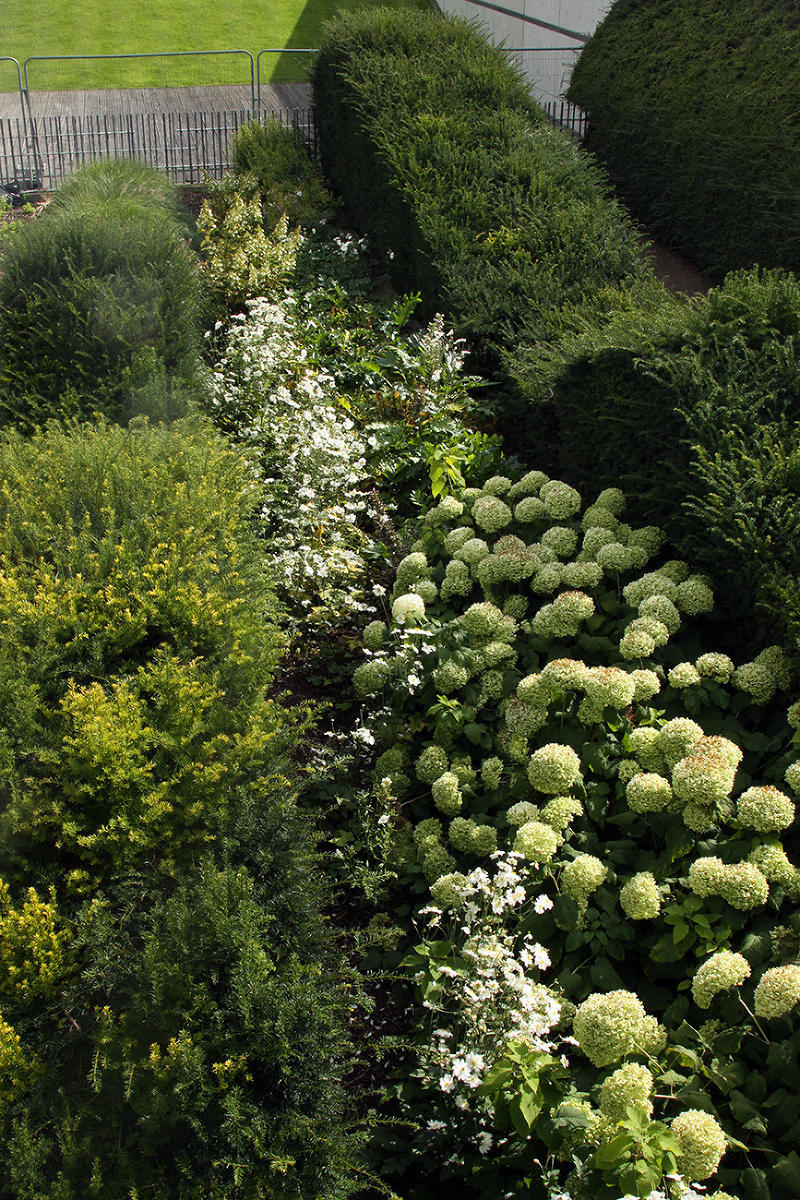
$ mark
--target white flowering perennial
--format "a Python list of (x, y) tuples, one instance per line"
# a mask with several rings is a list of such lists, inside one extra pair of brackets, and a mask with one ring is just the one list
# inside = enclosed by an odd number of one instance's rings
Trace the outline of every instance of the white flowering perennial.
[(695, 1001), (700, 1008), (707, 1009), (716, 995), (730, 989), (738, 989), (751, 974), (750, 964), (742, 955), (725, 950), (716, 953), (704, 962), (695, 974), (692, 984), (692, 991)]
[(573, 1031), (582, 1051), (596, 1067), (606, 1067), (626, 1057), (639, 1054), (654, 1055), (662, 1049), (666, 1041), (666, 1032), (653, 1017), (648, 1016), (640, 1000), (634, 993), (624, 990), (617, 990), (607, 993), (593, 993), (578, 1008), (573, 1019)]
[(690, 1109), (674, 1118), (671, 1124), (671, 1131), (680, 1143), (680, 1152), (678, 1156), (678, 1165), (685, 1176), (693, 1181), (701, 1181), (713, 1176), (727, 1148), (727, 1144), (724, 1133), (718, 1122), (711, 1114), (695, 1109)]
[(800, 965), (790, 964), (769, 969), (763, 974), (755, 990), (754, 1005), (756, 1016), (768, 1019), (774, 1019), (786, 1016), (800, 1003)]

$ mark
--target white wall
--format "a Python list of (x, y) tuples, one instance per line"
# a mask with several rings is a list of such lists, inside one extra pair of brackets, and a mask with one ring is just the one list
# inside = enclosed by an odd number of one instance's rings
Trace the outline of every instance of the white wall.
[(520, 19), (500, 12), (471, 0), (435, 0), (442, 10), (478, 24), (492, 41), (503, 44), (508, 48), (523, 49), (527, 52), (515, 56), (538, 100), (543, 100), (559, 97), (567, 87), (572, 67), (583, 43), (578, 38), (531, 23), (532, 18), (585, 37), (589, 36), (611, 6), (614, 0), (490, 0), (500, 8), (519, 13)]

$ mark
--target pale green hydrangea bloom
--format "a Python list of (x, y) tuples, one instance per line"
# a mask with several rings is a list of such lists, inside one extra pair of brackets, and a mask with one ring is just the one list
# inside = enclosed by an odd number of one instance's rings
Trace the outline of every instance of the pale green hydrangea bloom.
[(429, 510), (425, 516), (425, 520), (427, 524), (434, 526), (454, 521), (461, 517), (464, 512), (464, 504), (453, 496), (444, 496), (440, 502)]
[(433, 580), (425, 579), (421, 579), (412, 585), (414, 592), (421, 597), (425, 604), (433, 603), (437, 598), (439, 589)]
[(790, 964), (768, 969), (762, 976), (755, 990), (754, 1007), (757, 1016), (768, 1019), (775, 1019), (788, 1015), (800, 1001), (800, 965)]
[(553, 685), (545, 667), (541, 673), (525, 676), (518, 684), (516, 694), (518, 699), (521, 703), (538, 707), (545, 707), (553, 697)]
[(537, 594), (544, 594), (555, 591), (562, 583), (563, 567), (558, 563), (546, 563), (535, 572), (531, 582), (531, 590)]
[(626, 633), (641, 632), (646, 634), (652, 639), (654, 646), (659, 647), (665, 646), (669, 640), (669, 628), (661, 621), (649, 615), (632, 619), (626, 628)]
[(555, 525), (546, 530), (541, 536), (541, 544), (554, 552), (558, 558), (565, 559), (570, 557), (576, 550), (578, 539), (578, 532), (565, 526)]
[(624, 510), (627, 503), (624, 493), (618, 488), (612, 487), (602, 490), (597, 498), (596, 503), (607, 508), (618, 517)]
[(726, 866), (721, 879), (718, 893), (728, 904), (740, 911), (748, 911), (766, 904), (769, 894), (769, 885), (766, 878), (757, 866), (749, 861)]
[(769, 883), (774, 883), (786, 888), (792, 898), (797, 899), (800, 892), (800, 874), (796, 868), (789, 859), (782, 845), (776, 842), (768, 842), (753, 848), (747, 860), (754, 863), (763, 874)]
[(462, 797), (458, 779), (455, 773), (451, 771), (446, 771), (431, 785), (431, 789), (435, 805), (441, 811), (447, 815), (456, 815), (462, 807)]
[(452, 760), (451, 769), (456, 776), (461, 787), (472, 787), (477, 778), (477, 774), (472, 765), (471, 758), (466, 756), (456, 757)]
[(422, 862), (423, 871), (429, 883), (433, 883), (443, 875), (453, 872), (456, 865), (455, 861), (442, 844), (436, 844), (425, 855)]
[(545, 504), (548, 514), (555, 520), (562, 520), (571, 518), (580, 510), (581, 498), (577, 490), (562, 481), (550, 480), (542, 485), (539, 493)]
[(617, 769), (618, 777), (622, 785), (625, 786), (637, 775), (642, 773), (642, 767), (635, 759), (624, 759), (620, 761)]
[(408, 762), (408, 754), (404, 747), (396, 744), (390, 747), (377, 758), (374, 770), (374, 774), (380, 777), (404, 770)]
[(616, 543), (617, 539), (614, 530), (602, 525), (587, 527), (582, 540), (582, 549), (590, 555), (596, 555), (600, 548), (610, 544)]
[(657, 554), (664, 542), (665, 536), (662, 530), (655, 526), (647, 526), (632, 530), (629, 540), (629, 545), (641, 547), (646, 553), (650, 559)]
[(437, 745), (430, 745), (424, 749), (417, 760), (416, 767), (416, 778), (422, 782), (431, 785), (449, 769), (449, 762), (448, 757), (444, 749)]
[(503, 764), (502, 759), (495, 757), (490, 757), (483, 760), (480, 771), (482, 783), (487, 790), (496, 790), (500, 785), (503, 773)]
[(481, 655), (483, 662), (490, 668), (498, 667), (501, 663), (509, 665), (516, 661), (517, 653), (512, 645), (504, 641), (493, 641), (482, 647)]
[(483, 494), (481, 489), (477, 487), (467, 487), (461, 494), (461, 500), (466, 508), (471, 508), (477, 498)]
[(523, 703), (515, 699), (507, 707), (505, 713), (505, 721), (506, 727), (511, 734), (527, 740), (547, 723), (548, 714), (545, 707), (540, 708), (528, 703)]
[(466, 876), (460, 872), (453, 872), (437, 878), (432, 884), (430, 889), (434, 901), (444, 909), (453, 909), (461, 907), (470, 890), (470, 886)]
[(790, 764), (787, 768), (784, 775), (784, 779), (790, 788), (796, 793), (800, 793), (800, 759)]
[(620, 892), (620, 903), (623, 910), (631, 920), (647, 920), (654, 919), (659, 913), (661, 906), (661, 898), (655, 877), (649, 872), (640, 872), (633, 876), (625, 883)]
[(634, 682), (634, 700), (644, 703), (653, 698), (661, 690), (661, 681), (654, 670), (643, 668), (633, 670), (630, 674)]
[(753, 661), (742, 665), (733, 672), (732, 681), (737, 688), (752, 695), (757, 704), (764, 705), (771, 700), (776, 691), (787, 689), (790, 681), (790, 670), (785, 654), (780, 646), (774, 645), (765, 648)]
[(573, 900), (581, 908), (585, 908), (589, 896), (600, 887), (607, 877), (607, 867), (595, 856), (582, 853), (564, 867), (561, 874), (560, 884), (563, 894)]
[(795, 729), (800, 729), (800, 699), (791, 705), (787, 711), (787, 721), (790, 726)]
[[(542, 692), (548, 696), (557, 692), (573, 690), (583, 690), (589, 677), (590, 670), (583, 661), (574, 659), (565, 658), (552, 660), (543, 667), (539, 676), (530, 676), (526, 679), (537, 679), (542, 681)], [(523, 698), (519, 690), (520, 684), (518, 688), (518, 695)]]
[(387, 633), (387, 626), (382, 620), (374, 620), (365, 627), (363, 634), (363, 642), (365, 647), (369, 650), (374, 652), (380, 649), (384, 644)]
[(622, 989), (606, 993), (593, 993), (578, 1007), (573, 1020), (573, 1033), (581, 1049), (596, 1067), (606, 1067), (632, 1054), (657, 1054), (667, 1041), (665, 1032), (655, 1019), (647, 1015), (641, 1001), (634, 993)]
[(576, 562), (570, 562), (563, 564), (561, 571), (561, 580), (565, 587), (579, 589), (597, 587), (603, 576), (603, 570), (596, 561), (585, 560)]
[(737, 800), (737, 815), (743, 825), (763, 833), (776, 832), (788, 827), (794, 822), (795, 806), (789, 797), (771, 785), (749, 787)]
[(658, 742), (659, 748), (669, 769), (673, 769), (677, 763), (688, 755), (695, 745), (704, 735), (704, 731), (698, 723), (688, 718), (679, 717), (666, 722), (659, 732)]
[(510, 524), (513, 518), (512, 509), (496, 495), (481, 495), (472, 506), (472, 518), (479, 527), (489, 533), (494, 533)]
[(667, 767), (659, 743), (659, 730), (652, 726), (640, 726), (631, 730), (628, 737), (631, 750), (646, 771), (662, 775)]
[(521, 621), (527, 615), (529, 604), (528, 599), (522, 595), (518, 594), (516, 595), (508, 596), (503, 603), (503, 614), (517, 621)]
[(604, 528), (614, 531), (618, 528), (619, 523), (617, 518), (607, 506), (596, 503), (585, 509), (581, 522), (582, 530), (587, 531), (593, 528)]
[(506, 819), (509, 825), (513, 827), (519, 827), (531, 821), (538, 819), (539, 813), (537, 806), (528, 801), (518, 801), (507, 810), (506, 815)]
[(400, 625), (412, 623), (423, 619), (425, 615), (425, 603), (421, 596), (414, 593), (406, 593), (395, 600), (392, 607), (392, 617), (396, 624)]
[(677, 585), (677, 593), (675, 601), (680, 611), (691, 617), (712, 611), (714, 602), (713, 593), (706, 579), (701, 576), (692, 576)]
[(491, 669), (483, 672), (480, 677), (480, 689), (477, 701), (477, 706), (480, 710), (489, 704), (502, 699), (504, 688), (504, 679), (502, 671)]
[(602, 1084), (599, 1103), (601, 1112), (615, 1125), (627, 1116), (626, 1110), (630, 1106), (647, 1119), (652, 1115), (653, 1105), (650, 1098), (654, 1088), (654, 1080), (650, 1071), (646, 1066), (634, 1063), (627, 1063), (612, 1073)]
[(664, 595), (675, 603), (678, 593), (678, 585), (662, 570), (647, 573), (627, 584), (623, 590), (623, 596), (626, 602), (633, 608), (638, 608), (639, 604), (647, 597), (655, 595)]
[[(676, 797), (684, 803), (706, 807), (712, 807), (721, 803), (730, 796), (733, 789), (736, 770), (725, 758), (706, 749), (697, 750), (697, 745), (690, 755), (680, 760), (672, 769), (672, 786)], [(702, 738), (697, 744), (702, 745)]]
[(513, 846), (514, 851), (535, 862), (546, 862), (550, 861), (558, 848), (560, 841), (559, 837), (552, 827), (537, 820), (531, 820), (520, 826), (517, 830)]
[(643, 564), (643, 554), (639, 548), (626, 546), (617, 541), (612, 541), (598, 548), (595, 555), (596, 560), (604, 572), (623, 573)]
[(511, 641), (516, 632), (516, 623), (511, 617), (504, 615), (498, 607), (488, 602), (481, 602), (471, 605), (457, 620), (473, 641)]
[(627, 709), (634, 699), (635, 683), (630, 674), (616, 667), (594, 667), (588, 670), (584, 686), (588, 701), (600, 708), (609, 706), (620, 711)]
[(544, 519), (547, 515), (547, 510), (542, 500), (537, 496), (526, 496), (516, 504), (513, 511), (514, 519), (520, 523), (525, 524)]
[(383, 659), (374, 659), (361, 664), (354, 670), (352, 680), (355, 691), (361, 697), (374, 695), (381, 691), (391, 677), (391, 669), (387, 661)]
[(579, 756), (570, 746), (556, 743), (550, 743), (536, 750), (531, 757), (527, 773), (529, 781), (537, 791), (554, 795), (564, 793), (577, 783), (582, 783), (581, 765)]
[(543, 485), (548, 482), (548, 476), (541, 470), (535, 469), (528, 472), (516, 483), (511, 488), (508, 494), (509, 499), (514, 500), (522, 496), (537, 495)]
[(418, 853), (423, 855), (435, 846), (441, 843), (443, 836), (443, 824), (438, 818), (427, 818), (418, 823), (413, 830), (413, 839)]
[(496, 475), (489, 478), (483, 485), (483, 492), (490, 495), (500, 496), (508, 492), (512, 486), (512, 482), (508, 477), (500, 475)]
[(734, 663), (727, 655), (716, 652), (710, 652), (699, 656), (695, 662), (695, 666), (700, 675), (712, 679), (721, 684), (729, 683), (734, 670)]
[(418, 580), (427, 576), (429, 567), (426, 555), (422, 552), (412, 552), (404, 557), (398, 564), (396, 570), (396, 586), (399, 594), (408, 589)]
[(542, 606), (536, 614), (531, 624), (533, 631), (540, 636), (551, 637), (575, 637), (582, 622), (590, 618), (594, 611), (594, 602), (591, 597), (580, 591), (562, 592), (552, 603)]
[(444, 542), (444, 547), (447, 554), (452, 556), (468, 541), (472, 539), (476, 536), (473, 528), (469, 526), (459, 526), (449, 532), (446, 536)]
[(688, 566), (683, 560), (670, 560), (662, 565), (659, 569), (659, 573), (671, 579), (674, 583), (679, 584), (688, 579), (690, 574)]
[(625, 660), (642, 659), (650, 657), (655, 649), (655, 641), (653, 637), (642, 629), (632, 629), (628, 625), (620, 641), (619, 646), (620, 654)]
[(445, 576), (442, 582), (440, 592), (442, 600), (446, 601), (454, 595), (461, 596), (467, 596), (473, 589), (473, 580), (467, 564), (459, 560), (453, 560), (446, 565)]
[(680, 1151), (678, 1155), (678, 1168), (685, 1177), (694, 1182), (705, 1180), (715, 1173), (727, 1148), (725, 1135), (720, 1125), (712, 1115), (701, 1110), (691, 1109), (677, 1115), (671, 1122), (670, 1129), (680, 1145)]
[(695, 1002), (700, 1008), (707, 1009), (717, 994), (735, 988), (740, 988), (742, 984), (751, 974), (750, 964), (742, 955), (724, 949), (714, 954), (701, 965), (693, 977), (692, 991)]
[(687, 661), (677, 664), (668, 671), (668, 681), (671, 687), (678, 691), (701, 683), (701, 677), (693, 663)]
[(467, 683), (469, 679), (469, 673), (465, 667), (451, 660), (447, 660), (435, 669), (433, 675), (434, 685), (438, 694), (449, 696), (462, 689)]
[(706, 898), (720, 894), (723, 879), (726, 871), (725, 864), (716, 856), (708, 856), (695, 860), (690, 866), (688, 878), (689, 886), (694, 893), (702, 898)]
[(466, 540), (455, 553), (453, 556), (454, 560), (465, 562), (469, 567), (474, 567), (485, 557), (489, 554), (489, 547), (485, 540), (475, 537)]
[(671, 636), (679, 629), (681, 622), (680, 612), (672, 601), (665, 595), (652, 595), (644, 598), (638, 606), (638, 612), (641, 617), (649, 617), (659, 621), (666, 626)]
[(583, 811), (583, 805), (576, 797), (568, 796), (558, 796), (546, 803), (541, 812), (541, 819), (544, 823), (548, 824), (558, 832), (563, 832), (571, 823), (575, 816), (580, 815)]
[(683, 808), (681, 814), (684, 825), (693, 832), (701, 833), (709, 829), (715, 823), (716, 812), (713, 806), (707, 806), (689, 802)]
[(667, 810), (670, 806), (673, 794), (671, 786), (668, 780), (659, 774), (648, 772), (640, 772), (632, 777), (626, 787), (626, 802), (631, 810), (638, 813), (658, 812)]
[(528, 550), (523, 542), (520, 549), (507, 549), (498, 553), (495, 546), (495, 552), (484, 557), (477, 565), (475, 573), (483, 588), (487, 590), (505, 582), (518, 582), (531, 577), (537, 568), (537, 560)]

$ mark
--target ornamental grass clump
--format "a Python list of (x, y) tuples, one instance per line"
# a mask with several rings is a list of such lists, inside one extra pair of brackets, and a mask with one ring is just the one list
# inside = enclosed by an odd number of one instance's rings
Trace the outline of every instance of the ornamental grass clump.
[[(658, 532), (622, 526), (619, 496), (585, 507), (563, 484), (535, 471), (517, 482), (465, 489), (449, 518), (420, 524), (414, 571), (441, 589), (416, 629), (390, 620), (381, 651), (390, 670), (385, 689), (373, 699), (372, 733), (382, 749), (400, 748), (416, 766), (391, 823), (398, 846), (416, 844), (405, 852), (402, 886), (433, 897), (432, 924), (413, 956), (420, 999), (435, 997), (430, 1040), (420, 1039), (417, 1083), (433, 1107), (438, 1150), (414, 1142), (424, 1168), (436, 1171), (436, 1153), (465, 1182), (458, 1149), (490, 1111), (503, 1135), (468, 1172), (533, 1170), (525, 1138), (544, 1138), (559, 1162), (583, 1147), (572, 1192), (593, 1198), (605, 1188), (630, 1191), (619, 1131), (596, 1104), (610, 1066), (656, 1084), (637, 1100), (626, 1137), (648, 1139), (648, 1187), (656, 1190), (683, 1163), (732, 1185), (749, 1161), (735, 1143), (722, 1160), (710, 1125), (673, 1122), (701, 1102), (711, 1121), (754, 1152), (774, 1148), (774, 1166), (759, 1168), (777, 1198), (790, 1200), (781, 1181), (794, 1147), (788, 1129), (769, 1109), (757, 1130), (722, 1078), (750, 1076), (779, 1089), (783, 1033), (771, 1048), (753, 1023), (753, 994), (765, 972), (794, 965), (800, 944), (792, 919), (799, 883), (794, 859), (793, 802), (780, 790), (798, 755), (795, 728), (784, 720), (789, 697), (742, 689), (732, 677), (737, 667), (726, 655), (704, 650), (695, 617), (708, 607), (707, 585), (682, 562), (662, 559)], [(521, 905), (497, 901), (506, 937), (533, 936), (553, 966), (552, 989), (562, 1007), (562, 1022), (537, 1047), (482, 1044), (481, 1096), (441, 1088), (430, 1066), (446, 1042), (457, 1059), (467, 1053), (460, 933), (442, 934), (436, 909), (464, 904), (465, 925), (474, 930), (494, 861), (515, 854)], [(483, 496), (517, 505), (536, 498), (542, 505), (477, 539), (466, 520)], [(575, 602), (572, 568), (593, 565), (598, 582), (581, 587), (582, 617), (568, 632), (546, 630), (548, 610)], [(602, 566), (597, 531), (613, 528), (615, 541), (641, 549), (640, 566)], [(503, 557), (540, 562), (534, 572), (480, 573), (480, 563)], [(647, 622), (648, 650), (628, 658), (631, 624)], [(454, 562), (470, 571), (470, 590), (444, 592)], [(579, 1131), (555, 1119), (571, 1103), (589, 1106)], [(552, 529), (578, 534), (574, 563), (554, 553), (570, 541)], [(747, 1102), (757, 1106), (762, 1082), (745, 1085)], [(531, 1088), (537, 1089), (529, 1120), (520, 1107)], [(692, 666), (692, 679), (669, 677), (681, 664)], [(478, 892), (460, 893), (467, 875)], [(409, 656), (415, 656), (414, 680), (407, 679)]]

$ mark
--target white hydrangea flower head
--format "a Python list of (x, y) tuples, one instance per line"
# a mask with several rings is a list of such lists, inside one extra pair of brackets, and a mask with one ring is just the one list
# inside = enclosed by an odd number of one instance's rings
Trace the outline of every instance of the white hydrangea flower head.
[(472, 518), (479, 527), (489, 533), (495, 533), (510, 524), (513, 518), (512, 509), (496, 495), (482, 495), (477, 499), (472, 507)]
[(712, 591), (704, 577), (695, 574), (677, 585), (677, 594), (674, 600), (679, 610), (689, 616), (695, 616), (713, 611), (714, 598)]
[(527, 524), (545, 519), (548, 514), (543, 501), (537, 496), (530, 495), (524, 497), (515, 504), (513, 511), (514, 519), (521, 524)]
[(535, 572), (531, 582), (531, 590), (537, 594), (546, 594), (557, 590), (561, 585), (563, 574), (563, 568), (561, 564), (555, 563), (546, 563)]
[(526, 740), (546, 725), (548, 715), (546, 707), (539, 708), (534, 705), (521, 702), (517, 699), (512, 699), (505, 711), (505, 723), (507, 729), (512, 735)]
[(760, 705), (766, 705), (778, 690), (784, 690), (789, 686), (790, 678), (789, 664), (781, 647), (776, 644), (764, 649), (753, 661), (743, 664), (733, 672), (732, 681), (737, 688), (752, 695), (755, 702)]
[(545, 504), (549, 516), (556, 520), (564, 520), (575, 516), (581, 507), (581, 497), (577, 490), (562, 481), (550, 480), (542, 485), (539, 493)]
[(748, 911), (766, 904), (769, 894), (769, 883), (761, 871), (753, 862), (742, 862), (737, 864), (727, 865), (723, 872), (719, 887), (718, 893), (728, 904), (740, 911)]
[(645, 597), (638, 606), (639, 616), (652, 618), (659, 621), (666, 626), (670, 635), (675, 633), (680, 628), (681, 616), (679, 611), (673, 602), (665, 595), (656, 594)]
[(678, 595), (678, 585), (663, 570), (647, 573), (627, 584), (623, 590), (623, 596), (626, 602), (633, 608), (638, 608), (639, 604), (646, 598), (653, 595), (664, 595), (675, 603)]
[(710, 678), (721, 685), (729, 682), (734, 670), (734, 663), (727, 655), (716, 652), (710, 652), (701, 655), (697, 658), (694, 665), (701, 676)]
[(558, 848), (560, 841), (558, 834), (548, 825), (536, 820), (531, 820), (520, 826), (517, 830), (513, 846), (514, 851), (521, 854), (527, 859), (538, 863), (549, 862)]
[(668, 681), (671, 687), (676, 690), (682, 690), (696, 685), (701, 682), (701, 677), (693, 663), (687, 661), (677, 664), (668, 671)]
[(742, 825), (763, 833), (777, 832), (789, 827), (794, 821), (795, 807), (790, 798), (772, 785), (750, 787), (738, 797), (737, 814)]
[(527, 775), (532, 787), (541, 792), (554, 795), (565, 793), (576, 784), (582, 783), (581, 765), (579, 756), (570, 746), (556, 743), (549, 743), (536, 750), (531, 757), (528, 767)]
[(512, 482), (508, 477), (500, 475), (496, 475), (489, 478), (483, 485), (483, 492), (490, 495), (502, 496), (508, 492), (512, 486)]
[(649, 872), (640, 872), (631, 877), (620, 890), (620, 903), (623, 910), (631, 920), (651, 920), (658, 916), (661, 906), (661, 897), (655, 877)]
[(443, 497), (441, 501), (427, 512), (424, 519), (427, 524), (435, 526), (456, 520), (464, 514), (464, 504), (455, 497), (447, 495)]
[(631, 991), (617, 990), (607, 993), (593, 993), (578, 1008), (573, 1019), (573, 1033), (582, 1051), (596, 1067), (605, 1067), (630, 1055), (639, 1054), (658, 1053), (667, 1040), (665, 1032), (654, 1018), (648, 1016), (640, 999)]
[(644, 632), (652, 639), (655, 646), (660, 647), (665, 646), (669, 640), (669, 629), (663, 622), (649, 616), (633, 618), (626, 628), (625, 633)]
[(547, 637), (575, 637), (583, 621), (589, 619), (594, 611), (594, 600), (581, 591), (562, 592), (552, 603), (542, 606), (536, 614), (531, 625), (535, 634)]
[(692, 984), (692, 991), (695, 1002), (700, 1008), (707, 1009), (715, 997), (721, 992), (740, 987), (751, 974), (750, 964), (742, 955), (725, 949), (712, 955), (701, 965), (695, 974)]
[(436, 807), (446, 815), (456, 815), (462, 807), (462, 796), (458, 778), (454, 772), (446, 771), (430, 786)]
[(403, 625), (417, 622), (425, 618), (425, 603), (421, 596), (414, 593), (406, 593), (398, 597), (394, 602), (392, 608), (392, 618), (396, 624)]
[(554, 525), (543, 532), (541, 538), (541, 545), (553, 551), (558, 558), (567, 559), (574, 554), (577, 547), (578, 537), (577, 531), (566, 526)]
[[(538, 679), (542, 681), (542, 693), (546, 692), (548, 698), (557, 692), (564, 692), (572, 690), (579, 691), (583, 690), (589, 676), (590, 670), (583, 661), (569, 658), (553, 659), (543, 667), (539, 676), (529, 676), (528, 679)], [(519, 687), (517, 694), (521, 697)]]
[(387, 626), (382, 620), (374, 620), (367, 625), (363, 632), (363, 642), (365, 647), (373, 652), (379, 650), (384, 644), (387, 633)]
[(582, 516), (581, 527), (585, 531), (595, 528), (604, 528), (615, 532), (619, 525), (619, 521), (609, 507), (596, 503), (586, 508)]
[(624, 573), (642, 565), (643, 555), (639, 548), (627, 546), (618, 541), (612, 541), (598, 548), (595, 554), (596, 560), (604, 572), (616, 574)]
[(517, 685), (516, 696), (521, 703), (539, 708), (544, 707), (551, 701), (554, 693), (552, 680), (545, 667), (542, 672), (525, 676)]
[(671, 1122), (670, 1129), (681, 1147), (678, 1157), (678, 1166), (685, 1177), (693, 1181), (703, 1181), (715, 1173), (727, 1148), (725, 1134), (717, 1121), (711, 1114), (695, 1109), (691, 1109), (677, 1115)]
[(420, 551), (410, 553), (400, 560), (396, 569), (396, 581), (400, 592), (411, 587), (419, 579), (426, 577), (429, 567), (426, 555)]
[(618, 765), (617, 772), (620, 783), (625, 786), (637, 775), (642, 773), (642, 766), (634, 759), (622, 759)]
[(517, 594), (506, 597), (503, 604), (503, 613), (516, 621), (522, 621), (525, 617), (528, 611), (529, 603), (527, 598), (521, 594)]
[(663, 774), (667, 768), (659, 743), (659, 730), (653, 726), (636, 726), (628, 735), (631, 750), (646, 771), (658, 774)]
[(582, 550), (589, 555), (596, 555), (600, 548), (617, 542), (617, 538), (614, 530), (601, 525), (587, 527), (582, 540)]
[(656, 644), (654, 638), (643, 629), (632, 629), (628, 626), (620, 640), (619, 649), (621, 656), (628, 661), (635, 659), (644, 659), (649, 657), (653, 654)]
[(458, 526), (449, 532), (446, 536), (444, 542), (444, 548), (447, 554), (452, 557), (466, 542), (475, 537), (475, 530), (470, 526)]
[(648, 559), (654, 557), (659, 551), (665, 540), (665, 535), (661, 529), (655, 526), (647, 526), (632, 530), (630, 535), (628, 545), (640, 547), (645, 551)]
[(596, 503), (609, 509), (614, 515), (619, 516), (625, 509), (627, 502), (624, 494), (619, 488), (612, 487), (602, 490), (597, 498)]
[(679, 717), (666, 722), (659, 732), (658, 744), (668, 768), (672, 770), (679, 761), (684, 758), (691, 752), (695, 745), (704, 735), (704, 731), (698, 723), (688, 718)]
[(534, 469), (526, 473), (518, 482), (513, 485), (508, 494), (510, 500), (515, 500), (523, 496), (530, 496), (537, 495), (543, 485), (548, 482), (548, 476), (541, 470)]
[(697, 833), (703, 833), (715, 824), (716, 816), (716, 811), (714, 807), (689, 802), (684, 805), (681, 814), (682, 821), (687, 828)]
[(800, 793), (800, 759), (788, 765), (784, 775), (784, 780), (795, 793)]
[(607, 868), (596, 856), (581, 854), (565, 866), (561, 873), (560, 881), (562, 893), (577, 903), (579, 907), (584, 907), (588, 898), (592, 894), (600, 887), (607, 877)]
[(775, 1019), (788, 1015), (800, 1001), (800, 965), (790, 964), (768, 969), (762, 976), (755, 990), (754, 1005), (756, 1016), (768, 1019)]
[(586, 560), (582, 561), (564, 563), (561, 570), (561, 582), (568, 588), (577, 589), (594, 588), (599, 584), (603, 576), (603, 570), (596, 561)]
[(388, 663), (383, 659), (374, 659), (359, 665), (353, 673), (353, 685), (356, 692), (360, 697), (364, 697), (377, 694), (385, 687), (391, 676), (391, 669)]
[(437, 694), (449, 696), (461, 690), (469, 680), (469, 673), (465, 667), (448, 658), (433, 671), (433, 680)]
[(687, 805), (695, 805), (708, 808), (720, 804), (729, 797), (733, 789), (737, 765), (732, 765), (729, 759), (704, 745), (705, 739), (700, 739), (689, 755), (679, 761), (672, 770), (672, 786), (676, 797)]
[(659, 774), (651, 772), (639, 772), (631, 778), (626, 787), (626, 802), (631, 810), (638, 813), (660, 812), (668, 810), (671, 804), (673, 795), (672, 788), (668, 780)]
[(416, 777), (421, 782), (431, 785), (449, 769), (449, 760), (445, 751), (440, 745), (430, 745), (423, 750), (416, 762)]
[(588, 701), (600, 708), (611, 707), (623, 712), (630, 706), (634, 698), (635, 682), (630, 674), (617, 667), (594, 667), (589, 669), (584, 687)]
[(487, 790), (494, 790), (498, 788), (502, 779), (504, 767), (502, 759), (493, 756), (483, 760), (480, 773), (482, 782), (484, 786)]
[(456, 864), (454, 859), (440, 843), (432, 847), (424, 856), (422, 863), (423, 871), (428, 881), (432, 883), (444, 875), (454, 872)]
[(552, 827), (556, 832), (561, 833), (569, 826), (574, 818), (583, 813), (583, 805), (576, 797), (568, 796), (558, 796), (547, 802), (541, 811), (541, 820)]
[(447, 564), (445, 572), (445, 577), (442, 582), (440, 592), (442, 600), (446, 601), (452, 596), (467, 596), (473, 589), (473, 580), (468, 565), (462, 561), (454, 559)]
[(763, 874), (769, 883), (774, 883), (784, 887), (793, 899), (800, 899), (800, 874), (788, 857), (782, 845), (777, 842), (767, 842), (755, 847), (748, 857), (748, 861), (754, 863)]
[(444, 909), (457, 909), (461, 907), (466, 899), (472, 892), (467, 878), (462, 872), (453, 872), (441, 876), (434, 881), (431, 886), (431, 893), (435, 902)]
[(493, 640), (510, 642), (516, 633), (516, 622), (510, 617), (506, 615), (494, 604), (484, 601), (472, 605), (459, 616), (458, 621), (473, 641), (479, 642), (483, 641), (488, 642)]
[(528, 801), (518, 801), (509, 808), (506, 813), (506, 819), (509, 825), (513, 827), (519, 827), (531, 821), (537, 820), (539, 816), (539, 811), (537, 806)]
[(644, 704), (658, 694), (661, 689), (661, 681), (656, 672), (650, 669), (641, 668), (633, 670), (630, 674), (634, 682), (634, 700)]
[(719, 895), (726, 870), (725, 864), (716, 856), (708, 856), (696, 860), (691, 864), (688, 877), (689, 887), (697, 895), (704, 898)]
[(800, 700), (793, 703), (787, 710), (787, 721), (791, 728), (796, 730), (800, 729)]
[(489, 547), (485, 540), (477, 537), (473, 537), (466, 540), (453, 555), (454, 559), (465, 563), (471, 567), (475, 567), (485, 557), (489, 554)]
[(421, 597), (426, 605), (434, 602), (438, 595), (439, 590), (436, 584), (433, 580), (425, 579), (421, 579), (412, 585), (412, 589), (417, 595)]
[(653, 1076), (647, 1067), (636, 1063), (626, 1063), (605, 1079), (601, 1088), (599, 1104), (601, 1111), (613, 1125), (625, 1119), (627, 1107), (632, 1107), (647, 1119), (652, 1115), (653, 1105), (650, 1098), (654, 1089), (654, 1081)]

